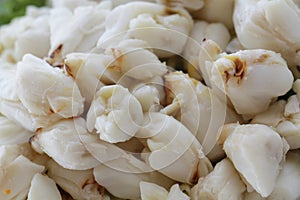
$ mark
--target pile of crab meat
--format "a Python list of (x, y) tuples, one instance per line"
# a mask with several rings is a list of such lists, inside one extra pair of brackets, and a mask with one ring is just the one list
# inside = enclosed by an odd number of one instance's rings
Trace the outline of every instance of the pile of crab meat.
[(65, 200), (69, 199), (88, 200), (115, 200), (120, 199), (143, 200), (296, 200), (300, 198), (300, 108), (300, 16), (300, 0), (154, 0), (136, 1), (122, 0), (104, 1), (81, 0), (52, 0), (48, 7), (37, 8), (29, 6), (25, 15), (0, 28), (0, 200)]

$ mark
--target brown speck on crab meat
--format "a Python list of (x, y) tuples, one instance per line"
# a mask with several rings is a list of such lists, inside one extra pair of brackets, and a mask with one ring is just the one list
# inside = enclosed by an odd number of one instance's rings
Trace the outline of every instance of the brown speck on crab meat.
[[(247, 69), (247, 65), (245, 61), (240, 59), (239, 57), (233, 56), (226, 56), (226, 58), (232, 61), (234, 69), (235, 70), (233, 76), (237, 78), (237, 84), (240, 84), (244, 77), (246, 73)], [(226, 74), (225, 81), (227, 83), (231, 77), (230, 75), (231, 74), (226, 71), (225, 72), (225, 76)]]
[(49, 57), (52, 59), (53, 59), (58, 55), (60, 55), (63, 47), (63, 44), (60, 44), (50, 55)]
[(9, 189), (5, 189), (3, 193), (6, 195), (10, 195), (11, 194), (11, 190)]
[(198, 182), (199, 176), (198, 170), (199, 162), (194, 172), (192, 177), (191, 178), (190, 182), (193, 184), (196, 184)]
[(65, 65), (62, 63), (64, 63), (62, 55), (62, 52), (63, 44), (61, 44), (48, 56), (50, 57), (45, 58), (46, 62), (48, 62), (51, 66), (61, 68)]
[(262, 63), (266, 61), (266, 60), (271, 56), (267, 54), (264, 54), (260, 55), (260, 57), (253, 62), (257, 63)]
[(66, 74), (70, 76), (75, 79), (75, 78), (74, 74), (73, 74), (71, 69), (69, 65), (65, 64), (64, 63), (64, 67)]

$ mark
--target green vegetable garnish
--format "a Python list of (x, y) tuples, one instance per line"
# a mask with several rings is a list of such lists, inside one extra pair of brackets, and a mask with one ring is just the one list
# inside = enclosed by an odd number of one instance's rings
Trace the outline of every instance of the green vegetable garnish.
[(39, 7), (47, 5), (46, 4), (46, 0), (0, 0), (0, 25), (2, 25), (8, 23), (15, 17), (22, 16), (25, 14), (26, 8), (29, 5), (34, 5)]

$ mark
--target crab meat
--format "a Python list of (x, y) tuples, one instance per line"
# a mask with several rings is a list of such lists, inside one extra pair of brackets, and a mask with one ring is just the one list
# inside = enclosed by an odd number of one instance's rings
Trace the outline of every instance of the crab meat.
[(198, 58), (198, 68), (205, 82), (208, 87), (212, 88), (213, 86), (211, 82), (211, 63), (218, 59), (219, 58), (222, 51), (222, 50), (218, 44), (212, 40), (208, 40), (210, 39), (206, 40), (201, 43), (200, 50)]
[(114, 85), (112, 86), (104, 86), (96, 93), (96, 97), (93, 102), (87, 115), (87, 126), (89, 131), (91, 131), (95, 128), (100, 135), (100, 139), (111, 143), (122, 142), (126, 141), (133, 137), (142, 123), (143, 118), (143, 114), (142, 107), (138, 100), (125, 88), (119, 85)]
[(86, 137), (94, 139), (93, 135), (89, 134), (86, 129), (86, 124), (83, 118), (72, 119), (62, 120), (51, 126), (47, 128), (41, 129), (30, 141), (32, 146), (37, 152), (42, 153), (44, 152), (52, 158), (58, 163), (65, 168), (70, 169), (81, 170), (90, 169), (98, 165), (99, 161), (92, 156), (86, 148), (84, 142), (82, 142), (82, 138)]
[(54, 8), (58, 8), (62, 7), (67, 8), (71, 10), (73, 10), (78, 7), (81, 6), (96, 6), (97, 2), (92, 1), (88, 0), (62, 0), (64, 1), (56, 0), (51, 0), (51, 6)]
[(178, 184), (175, 184), (171, 187), (169, 192), (164, 188), (160, 186), (153, 183), (145, 182), (140, 182), (141, 198), (143, 200), (174, 200), (172, 199), (181, 200), (190, 200), (189, 196), (188, 196), (182, 192)]
[(0, 115), (0, 145), (18, 144), (22, 144), (28, 141), (31, 136), (33, 136), (33, 133), (27, 130), (10, 120), (5, 117)]
[(1, 61), (0, 62), (0, 87), (2, 88), (0, 91), (0, 98), (4, 100), (14, 101), (18, 101), (19, 100), (16, 89), (16, 65)]
[(226, 124), (220, 132), (219, 143), (223, 145), (224, 150), (236, 169), (240, 174), (247, 185), (247, 189), (250, 193), (253, 189), (263, 197), (269, 196), (272, 192), (275, 186), (276, 181), (280, 171), (282, 162), (284, 161), (286, 153), (289, 147), (286, 141), (276, 132), (271, 128), (265, 125), (257, 124), (237, 125), (239, 124)]
[(188, 40), (183, 52), (183, 56), (188, 62), (188, 67), (192, 67), (196, 69), (200, 68), (199, 67), (198, 60), (199, 53), (201, 49), (200, 43), (201, 44), (203, 40), (209, 39), (214, 41), (219, 45), (222, 50), (226, 50), (225, 49), (230, 39), (230, 35), (228, 29), (221, 23), (209, 23), (205, 21), (195, 21), (195, 23), (191, 32), (190, 37)]
[(271, 200), (274, 199), (299, 199), (300, 197), (300, 191), (296, 188), (299, 188), (300, 184), (299, 178), (300, 176), (300, 172), (299, 168), (300, 162), (300, 156), (299, 151), (289, 151), (286, 156), (286, 160), (282, 167), (282, 170), (281, 170), (274, 189), (270, 196), (267, 198)]
[[(85, 97), (85, 102), (89, 104), (91, 103), (96, 92), (96, 91), (100, 89), (105, 84), (102, 82), (108, 83), (112, 83), (117, 81), (110, 81), (115, 79), (115, 74), (112, 75), (108, 69), (107, 71), (107, 67), (112, 60), (111, 56), (107, 56), (102, 54), (86, 53), (81, 53), (75, 52), (77, 53), (71, 53), (67, 55), (64, 61), (65, 65), (65, 70), (67, 74), (73, 77), (80, 90), (81, 94)], [(118, 78), (120, 77), (116, 75)]]
[[(298, 149), (300, 146), (300, 136), (299, 132), (300, 124), (300, 112), (299, 93), (298, 88), (299, 82), (297, 79), (294, 83), (293, 90), (296, 91), (297, 95), (293, 95), (289, 97), (284, 108), (281, 115), (283, 115), (282, 120), (275, 126), (277, 131), (280, 135), (286, 139), (290, 147), (290, 149)], [(273, 117), (270, 116), (271, 120)]]
[(34, 19), (31, 25), (28, 24), (28, 26), (22, 34), (19, 34), (15, 43), (15, 56), (17, 60), (21, 60), (24, 55), (29, 53), (34, 55), (40, 58), (46, 57), (50, 48), (50, 40), (49, 19), (49, 14), (45, 14), (37, 17), (31, 17)]
[(233, 53), (237, 52), (241, 50), (245, 50), (245, 49), (242, 45), (237, 37), (236, 37), (232, 39), (228, 44), (226, 48), (226, 52), (229, 53)]
[(141, 128), (136, 136), (137, 137), (146, 139), (148, 148), (151, 152), (147, 159), (152, 168), (177, 181), (191, 184), (198, 180), (198, 177), (207, 175), (211, 171), (212, 167), (210, 162), (202, 151), (202, 147), (191, 132), (178, 121), (167, 115), (160, 113), (150, 112), (145, 114), (144, 124)]
[(296, 77), (299, 77), (299, 73), (296, 66), (300, 64), (300, 52), (299, 54), (300, 42), (299, 30), (300, 22), (300, 10), (298, 5), (292, 0), (278, 0), (274, 1), (256, 0), (247, 1), (241, 0), (237, 0), (235, 3), (233, 18), (235, 30), (239, 39), (243, 46), (249, 49), (267, 49), (275, 51), (281, 54), (287, 61), (293, 72)]
[(47, 175), (56, 182), (56, 184), (60, 186), (63, 190), (69, 193), (73, 199), (79, 199), (102, 200), (102, 197), (105, 196), (104, 192), (104, 188), (100, 185), (97, 184), (94, 178), (92, 169), (86, 170), (71, 170), (63, 168), (63, 167), (52, 160), (49, 160), (46, 165), (48, 171)]
[(170, 8), (162, 5), (146, 2), (131, 2), (120, 6), (113, 9), (111, 13), (107, 16), (105, 24), (105, 31), (98, 41), (98, 47), (105, 48), (113, 43), (118, 43), (125, 38), (134, 38), (144, 40), (149, 44), (151, 48), (157, 49), (156, 53), (160, 57), (164, 57), (181, 53), (187, 40), (187, 36), (192, 27), (193, 22), (191, 17), (185, 9), (175, 8)]
[(284, 119), (284, 112), (286, 104), (287, 103), (283, 100), (279, 100), (270, 105), (269, 108), (265, 111), (254, 116), (252, 120), (251, 121), (252, 124), (264, 124), (273, 127), (277, 127)]
[(48, 23), (50, 9), (45, 7), (43, 8), (39, 8), (31, 6), (26, 7), (26, 15), (15, 20), (5, 26), (1, 26), (0, 33), (0, 57), (4, 60), (9, 63), (16, 63), (22, 59), (23, 55), (30, 53), (41, 58), (46, 57), (50, 47), (50, 40), (49, 21)]
[(18, 91), (16, 87), (17, 83), (16, 74), (17, 70), (16, 66), (8, 63), (3, 64), (3, 66), (1, 61), (0, 64), (0, 87), (2, 88), (0, 92), (0, 112), (10, 120), (18, 125), (23, 127), (28, 130), (33, 132), (42, 127), (48, 126), (60, 119), (62, 117), (55, 113), (51, 113), (47, 115), (38, 115), (33, 113), (29, 113), (28, 109), (23, 105), (19, 97)]
[(27, 199), (30, 200), (43, 199), (48, 200), (61, 200), (62, 198), (56, 185), (54, 181), (48, 177), (44, 175), (38, 173), (36, 174), (35, 174), (31, 182), (31, 184)]
[(252, 192), (246, 192), (244, 196), (244, 200), (266, 200), (267, 198), (262, 197), (260, 194), (254, 191)]
[(213, 171), (205, 177), (200, 178), (197, 184), (192, 188), (191, 195), (192, 200), (204, 199), (209, 200), (225, 200), (230, 199), (235, 200), (239, 200), (243, 198), (243, 194), (246, 190), (246, 187), (244, 183), (241, 179), (238, 173), (229, 159), (226, 158), (219, 162), (218, 162)]
[(95, 48), (98, 39), (103, 33), (105, 29), (104, 24), (106, 18), (110, 12), (110, 8), (107, 8), (106, 3), (101, 3), (94, 6), (81, 6), (77, 7), (72, 11), (65, 7), (58, 7), (51, 10), (49, 23), (50, 27), (50, 35), (51, 46), (48, 55), (48, 62), (55, 66), (61, 66), (63, 63), (63, 59), (68, 53), (75, 52), (88, 52)]
[(1, 162), (1, 168), (5, 170), (0, 174), (0, 183), (1, 199), (5, 200), (14, 199), (12, 198), (21, 199), (25, 199), (29, 190), (31, 181), (35, 174), (43, 172), (44, 168), (44, 167), (36, 164), (32, 162), (27, 158), (22, 155), (20, 155), (8, 163), (4, 166), (3, 167)]
[(231, 30), (235, 27), (233, 27), (233, 22), (232, 18), (234, 9), (234, 0), (204, 0), (204, 4), (203, 8), (194, 12), (191, 13), (194, 18), (204, 20), (208, 22), (219, 22), (224, 24), (227, 28)]
[(101, 141), (95, 141), (93, 142), (87, 141), (87, 147), (90, 152), (102, 163), (94, 168), (93, 172), (95, 179), (99, 184), (103, 186), (112, 194), (117, 197), (127, 199), (136, 199), (140, 197), (140, 192), (139, 183), (142, 181), (152, 182), (160, 185), (165, 188), (169, 188), (174, 182), (174, 181), (165, 176), (151, 168), (147, 163), (135, 157), (134, 155), (138, 156), (140, 154), (134, 154), (132, 155), (112, 144)]
[(210, 83), (213, 84), (229, 98), (238, 114), (253, 115), (266, 110), (269, 106), (272, 100), (277, 97), (283, 95), (291, 89), (293, 82), (293, 76), (284, 59), (278, 54), (272, 51), (258, 49), (253, 50), (243, 50), (233, 54), (225, 55), (221, 55), (221, 57), (209, 65), (206, 63), (210, 76)]
[(119, 84), (127, 87), (132, 86), (134, 82), (143, 82), (148, 81), (156, 77), (160, 77), (167, 72), (167, 68), (165, 64), (160, 61), (154, 53), (147, 49), (149, 46), (143, 41), (135, 39), (129, 39), (123, 41), (116, 45), (113, 45), (106, 49), (104, 53), (99, 54), (93, 53), (72, 53), (67, 55), (65, 61), (65, 68), (68, 74), (73, 77), (78, 85), (81, 92), (89, 104), (91, 102), (97, 90), (98, 90), (106, 84)]
[(149, 45), (144, 41), (137, 39), (128, 39), (123, 41), (122, 41), (116, 45), (112, 45), (107, 48), (105, 52), (108, 55), (112, 55), (114, 59), (112, 63), (110, 64), (110, 68), (114, 68), (119, 71), (122, 75), (139, 80), (147, 80), (152, 78), (156, 76), (160, 76), (164, 75), (167, 71), (167, 66), (159, 60), (157, 56), (152, 52)]
[(222, 150), (217, 144), (217, 134), (220, 127), (225, 123), (231, 123), (243, 120), (224, 102), (215, 95), (211, 89), (205, 86), (200, 82), (193, 79), (181, 72), (172, 72), (165, 75), (165, 82), (167, 103), (178, 104), (177, 112), (174, 116), (193, 133), (202, 145), (204, 153), (212, 160), (217, 160), (224, 156), (224, 152)]
[[(27, 108), (29, 113), (40, 115), (48, 115), (52, 113), (55, 113), (63, 118), (68, 118), (78, 116), (83, 112), (83, 105), (84, 99), (81, 95), (77, 86), (73, 79), (63, 74), (63, 73), (60, 69), (54, 68), (42, 60), (32, 55), (28, 54), (24, 56), (22, 61), (18, 63), (16, 75), (16, 90), (23, 105)], [(33, 80), (32, 78), (32, 74), (39, 74)]]

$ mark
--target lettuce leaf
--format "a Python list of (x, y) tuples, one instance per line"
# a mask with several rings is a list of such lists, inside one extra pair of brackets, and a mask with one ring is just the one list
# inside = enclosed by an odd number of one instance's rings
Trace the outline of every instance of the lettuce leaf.
[(8, 23), (15, 17), (22, 16), (25, 14), (26, 8), (28, 5), (32, 5), (40, 7), (46, 5), (46, 0), (0, 0), (0, 25), (2, 25)]

